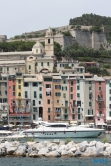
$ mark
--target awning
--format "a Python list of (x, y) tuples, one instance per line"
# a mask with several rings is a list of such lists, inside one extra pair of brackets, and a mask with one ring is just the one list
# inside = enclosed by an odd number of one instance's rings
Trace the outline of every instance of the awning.
[(108, 124), (105, 123), (98, 123), (95, 125), (103, 125), (101, 126), (106, 125)]
[(70, 123), (77, 123), (77, 121), (70, 121)]
[(85, 117), (93, 117), (95, 115), (85, 115)]
[(2, 114), (1, 117), (7, 117), (9, 115), (5, 114)]
[(111, 120), (111, 117), (106, 117), (107, 120)]

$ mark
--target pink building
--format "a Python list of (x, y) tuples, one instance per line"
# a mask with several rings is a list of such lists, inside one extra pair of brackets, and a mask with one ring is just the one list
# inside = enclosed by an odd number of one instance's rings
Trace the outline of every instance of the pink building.
[(53, 97), (52, 92), (53, 92), (52, 88), (53, 90), (52, 86), (53, 88), (52, 76), (49, 74), (45, 76), (43, 76), (43, 121), (54, 121), (54, 114), (53, 101)]
[(101, 77), (94, 77), (95, 79), (95, 101), (96, 99), (95, 104), (95, 122), (96, 126), (99, 126), (97, 127), (104, 125), (106, 116), (106, 95), (105, 80)]
[(16, 108), (16, 101), (15, 88), (16, 80), (15, 79), (15, 75), (10, 75), (8, 79), (8, 98), (9, 110), (9, 114), (14, 113), (14, 109)]
[(70, 109), (70, 120), (77, 120), (77, 112), (76, 99), (77, 101), (76, 96), (76, 88), (77, 84), (76, 83), (76, 79), (74, 78), (72, 79), (70, 79), (69, 82), (69, 93), (70, 99), (69, 97)]

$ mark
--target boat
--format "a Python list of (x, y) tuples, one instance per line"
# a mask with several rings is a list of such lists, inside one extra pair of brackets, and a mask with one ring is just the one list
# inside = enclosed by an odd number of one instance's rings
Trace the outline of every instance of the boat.
[(38, 128), (31, 129), (27, 129), (23, 131), (18, 134), (12, 135), (13, 136), (9, 136), (5, 139), (10, 139), (8, 138), (15, 140), (19, 139), (22, 140), (26, 140), (24, 141), (31, 139), (32, 137), (35, 141), (36, 138), (52, 138), (56, 139), (63, 138), (96, 138), (102, 134), (105, 130), (103, 129), (89, 128), (77, 126), (72, 126), (67, 123), (55, 123), (41, 122), (41, 123)]
[(4, 130), (0, 130), (0, 138), (1, 142), (3, 139), (4, 141), (6, 137), (11, 136), (14, 134), (10, 131)]

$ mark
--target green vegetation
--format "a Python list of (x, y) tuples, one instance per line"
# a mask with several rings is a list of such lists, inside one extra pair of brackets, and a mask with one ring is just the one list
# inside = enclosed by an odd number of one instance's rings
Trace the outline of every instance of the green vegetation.
[(101, 27), (97, 26), (94, 26), (91, 28), (90, 29), (91, 34), (93, 31), (98, 33), (102, 32), (102, 31)]
[(28, 141), (30, 142), (34, 142), (34, 138), (29, 138)]
[(101, 75), (104, 76), (109, 76), (111, 74), (105, 69), (101, 69), (98, 67), (86, 67), (86, 72), (91, 72), (89, 73), (93, 74), (101, 76)]
[(108, 138), (104, 138), (103, 141), (103, 143), (107, 143), (108, 142)]
[(70, 32), (71, 31), (66, 31), (61, 33), (65, 36), (73, 37), (72, 36)]
[(110, 64), (105, 64), (104, 63), (103, 68), (105, 68), (109, 69), (111, 67)]
[(66, 64), (65, 69), (73, 69), (68, 65), (67, 66)]
[(84, 14), (80, 17), (75, 18), (71, 19), (70, 18), (69, 24), (73, 26), (76, 25), (91, 26), (93, 26), (93, 30), (96, 31), (98, 31), (101, 27), (103, 24), (105, 27), (106, 33), (106, 37), (108, 42), (111, 43), (111, 17), (100, 16), (95, 14), (91, 14), (93, 13), (89, 14)]
[(57, 73), (57, 70), (55, 66), (54, 65), (52, 73)]
[(4, 51), (2, 52), (7, 52), (22, 51), (31, 51), (33, 46), (36, 42), (31, 42), (27, 41), (29, 42), (21, 41), (16, 41), (12, 42), (0, 42), (0, 49)]
[(70, 138), (67, 138), (65, 142), (66, 142), (66, 144), (72, 141), (71, 140)]

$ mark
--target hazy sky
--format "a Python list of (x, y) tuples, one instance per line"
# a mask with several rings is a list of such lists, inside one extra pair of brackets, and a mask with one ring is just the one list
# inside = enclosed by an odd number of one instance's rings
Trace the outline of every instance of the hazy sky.
[(70, 18), (78, 17), (84, 14), (88, 13), (92, 13), (104, 16), (110, 16), (111, 18), (111, 0), (0, 0), (0, 35), (7, 35), (9, 39), (11, 37), (12, 37), (16, 35), (19, 35), (26, 32), (34, 31), (48, 28), (49, 26), (52, 27), (57, 27), (62, 26), (70, 24), (69, 23)]

